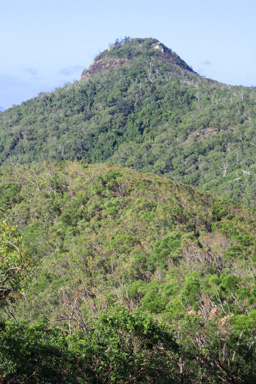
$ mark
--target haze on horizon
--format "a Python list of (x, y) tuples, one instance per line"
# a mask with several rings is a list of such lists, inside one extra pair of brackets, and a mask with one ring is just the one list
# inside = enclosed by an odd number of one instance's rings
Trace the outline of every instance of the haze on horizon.
[(93, 3), (76, 0), (71, 4), (66, 1), (55, 0), (54, 2), (48, 0), (36, 2), (25, 0), (21, 2), (15, 1), (1, 5), (0, 26), (0, 38), (2, 57), (0, 65), (0, 107), (7, 108), (36, 96), (41, 92), (47, 92), (79, 79), (83, 69), (87, 68), (98, 53), (104, 50), (117, 39), (125, 36), (136, 37), (153, 37), (172, 49), (200, 75), (228, 84), (250, 86), (256, 85), (256, 75), (254, 65), (256, 53), (254, 49), (255, 25), (254, 19), (256, 4), (253, 0), (238, 1), (224, 0), (211, 0), (206, 3), (202, 0), (189, 1), (185, 0), (179, 4), (173, 0), (146, 1), (142, 0), (138, 3), (134, 0), (121, 5), (117, 0), (110, 0), (106, 2), (99, 0)]

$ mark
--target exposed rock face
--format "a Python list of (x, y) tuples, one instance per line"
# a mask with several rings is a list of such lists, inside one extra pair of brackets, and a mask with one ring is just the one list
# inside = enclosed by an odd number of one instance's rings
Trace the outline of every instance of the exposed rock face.
[(156, 50), (158, 50), (163, 53), (164, 53), (164, 49), (162, 45), (159, 43), (158, 43), (152, 47)]
[(117, 43), (99, 54), (91, 64), (90, 67), (82, 72), (81, 78), (88, 78), (92, 75), (99, 73), (103, 73), (111, 69), (115, 69), (124, 66), (128, 66), (130, 61), (141, 55), (152, 57), (152, 52), (154, 57), (157, 57), (166, 62), (168, 62), (180, 69), (188, 71), (193, 73), (194, 71), (174, 52), (156, 39), (132, 39)]
[(91, 64), (89, 68), (83, 71), (81, 75), (81, 78), (88, 78), (92, 75), (97, 73), (102, 72), (102, 73), (107, 71), (111, 68), (115, 69), (122, 66), (127, 65), (128, 65), (128, 60), (126, 59), (104, 58), (102, 59), (94, 60)]

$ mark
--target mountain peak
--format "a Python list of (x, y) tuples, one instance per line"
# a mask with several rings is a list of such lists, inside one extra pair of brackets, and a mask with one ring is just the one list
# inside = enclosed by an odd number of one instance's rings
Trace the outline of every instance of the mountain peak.
[(137, 38), (131, 39), (127, 37), (120, 41), (117, 39), (115, 43), (110, 45), (110, 47), (95, 57), (89, 68), (83, 71), (81, 77), (84, 78), (88, 78), (94, 74), (107, 71), (112, 68), (115, 69), (124, 66), (129, 66), (132, 61), (141, 59), (142, 58), (157, 58), (163, 61), (168, 62), (184, 70), (195, 73), (194, 72), (191, 67), (182, 60), (176, 53), (154, 38)]

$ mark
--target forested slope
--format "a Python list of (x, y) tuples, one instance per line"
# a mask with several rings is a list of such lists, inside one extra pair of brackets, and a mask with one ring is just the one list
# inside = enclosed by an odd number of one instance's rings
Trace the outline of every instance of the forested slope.
[(53, 161), (70, 160), (93, 163), (105, 162), (112, 163), (120, 163), (127, 166), (164, 175), (221, 195), (228, 198), (255, 206), (255, 154), (256, 92), (255, 88), (232, 87), (199, 76), (172, 51), (154, 39), (125, 39), (98, 55), (90, 67), (83, 73), (80, 81), (23, 103), (0, 114), (0, 160), (2, 165), (39, 163), (45, 160)]
[[(143, 174), (120, 166), (92, 165), (65, 162), (61, 164), (43, 164), (37, 167), (14, 167), (12, 171), (2, 171), (0, 189), (1, 220), (5, 220), (10, 228), (17, 226), (23, 238), (14, 242), (15, 234), (9, 233), (6, 226), (1, 228), (1, 244), (7, 244), (10, 253), (18, 249), (24, 255), (30, 255), (29, 276), (21, 294), (13, 292), (0, 313), (3, 320), (2, 337), (0, 373), (7, 375), (6, 383), (26, 381), (35, 383), (48, 382), (129, 383), (200, 383), (251, 383), (255, 381), (255, 345), (256, 299), (255, 282), (256, 212), (246, 207), (234, 204), (180, 183), (152, 174)], [(16, 355), (7, 347), (18, 340), (19, 346)], [(10, 322), (7, 318), (14, 318), (16, 322)]]
[(33, 99), (0, 113), (0, 382), (5, 384), (32, 383), (145, 384), (256, 383), (256, 261), (255, 154), (256, 92), (254, 88), (232, 87), (199, 76), (179, 56), (155, 39), (126, 39), (98, 55), (79, 81)]

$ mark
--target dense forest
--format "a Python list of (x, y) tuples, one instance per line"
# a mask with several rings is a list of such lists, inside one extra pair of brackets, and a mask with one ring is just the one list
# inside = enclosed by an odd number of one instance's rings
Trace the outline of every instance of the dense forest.
[(256, 379), (255, 364), (255, 256), (256, 240), (255, 211), (202, 192), (174, 181), (151, 174), (142, 174), (119, 166), (101, 165), (83, 165), (76, 163), (67, 162), (53, 165), (45, 163), (39, 167), (15, 168), (1, 174), (1, 255), (3, 263), (5, 252), (9, 255), (1, 267), (1, 281), (2, 327), (0, 353), (4, 383), (33, 382), (55, 382), (124, 383), (170, 383), (226, 382), (237, 383), (251, 383)]
[(131, 39), (127, 38), (98, 55), (89, 68), (83, 72), (80, 81), (23, 103), (0, 114), (0, 383), (139, 384), (187, 384), (256, 383), (256, 279), (255, 142), (255, 105), (256, 92), (253, 88), (231, 87), (199, 76), (172, 51), (154, 39)]

